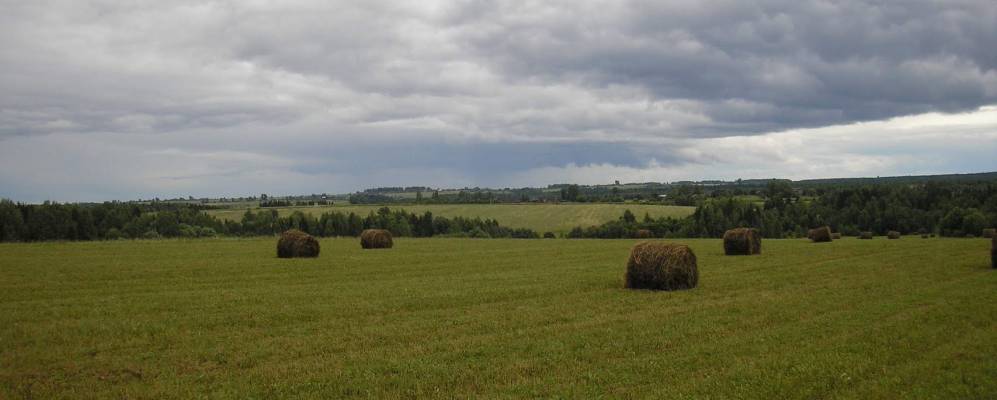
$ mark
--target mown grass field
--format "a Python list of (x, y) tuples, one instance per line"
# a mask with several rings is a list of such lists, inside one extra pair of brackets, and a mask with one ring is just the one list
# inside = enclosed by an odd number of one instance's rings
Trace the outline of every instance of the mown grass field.
[[(646, 213), (656, 218), (665, 216), (684, 217), (695, 212), (695, 207), (651, 205), (647, 204), (451, 204), (409, 204), (388, 205), (391, 209), (403, 209), (410, 212), (423, 213), (430, 210), (435, 216), (453, 217), (457, 216), (489, 218), (498, 220), (501, 225), (516, 228), (529, 228), (540, 233), (547, 232), (564, 233), (577, 226), (586, 227), (617, 219), (628, 209), (641, 219)], [(283, 217), (297, 210), (317, 216), (324, 212), (336, 211), (346, 213), (353, 212), (363, 216), (375, 211), (384, 205), (335, 205), (329, 206), (275, 208)], [(210, 210), (209, 213), (220, 218), (237, 220), (242, 218), (245, 209)]]
[(316, 259), (276, 259), (273, 238), (18, 244), (0, 244), (0, 398), (397, 398), (468, 397), (667, 398), (995, 398), (997, 392), (997, 272), (989, 268), (987, 241), (964, 239), (843, 240), (815, 245), (802, 240), (765, 240), (761, 256), (722, 257), (720, 240), (686, 240), (699, 255), (700, 287), (679, 293), (622, 290), (624, 263), (633, 240), (539, 240), (397, 239), (395, 249), (362, 251), (354, 239), (322, 239), (322, 255)]

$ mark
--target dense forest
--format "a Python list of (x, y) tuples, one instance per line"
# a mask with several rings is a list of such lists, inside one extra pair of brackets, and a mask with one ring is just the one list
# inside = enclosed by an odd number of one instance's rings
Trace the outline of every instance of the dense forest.
[[(934, 233), (944, 236), (980, 235), (983, 229), (997, 226), (997, 181), (930, 181), (922, 183), (836, 184), (802, 188), (793, 186), (789, 181), (773, 180), (747, 195), (716, 188), (705, 192), (702, 187), (682, 186), (671, 192), (673, 197), (698, 206), (693, 214), (685, 218), (639, 218), (628, 211), (619, 219), (597, 226), (573, 228), (566, 236), (570, 238), (632, 238), (638, 229), (648, 229), (657, 237), (720, 237), (729, 227), (757, 227), (766, 238), (802, 237), (809, 228), (825, 225), (846, 235), (854, 235), (861, 231), (871, 231), (880, 235), (892, 230), (908, 233)], [(397, 236), (452, 236), (514, 238), (535, 238), (540, 235), (530, 230), (503, 227), (496, 220), (458, 217), (453, 218), (435, 217), (429, 212), (420, 215), (384, 207), (365, 216), (350, 213), (328, 212), (316, 217), (299, 211), (281, 217), (276, 210), (247, 211), (239, 221), (220, 220), (204, 212), (206, 206), (190, 203), (151, 202), (146, 203), (61, 204), (48, 202), (32, 205), (0, 200), (0, 241), (91, 240), (134, 238), (273, 235), (289, 228), (297, 228), (318, 236), (355, 236), (367, 228), (386, 228)], [(561, 190), (569, 197), (578, 195), (573, 185), (566, 185)]]
[[(766, 238), (803, 237), (809, 228), (825, 225), (846, 235), (855, 235), (862, 231), (870, 231), (880, 235), (892, 230), (908, 233), (934, 233), (944, 236), (962, 237), (969, 235), (980, 235), (984, 228), (997, 226), (997, 183), (989, 182), (962, 183), (956, 182), (931, 182), (919, 184), (846, 185), (839, 187), (825, 187), (800, 191), (784, 181), (772, 181), (765, 187), (763, 201), (753, 201), (734, 196), (710, 197), (702, 200), (692, 215), (684, 219), (643, 217), (639, 219), (628, 211), (616, 221), (612, 221), (599, 226), (574, 228), (567, 236), (573, 238), (615, 238), (634, 237), (638, 229), (650, 229), (656, 237), (721, 237), (725, 230), (735, 227), (757, 227)], [(811, 191), (812, 196), (805, 196), (800, 193)]]
[(455, 218), (436, 217), (429, 212), (419, 215), (384, 207), (363, 217), (354, 213), (328, 212), (317, 217), (297, 211), (287, 216), (279, 216), (276, 210), (247, 211), (239, 221), (221, 220), (205, 213), (201, 207), (193, 204), (162, 203), (140, 204), (136, 203), (62, 204), (48, 202), (36, 205), (17, 204), (7, 200), (0, 200), (0, 241), (99, 240), (130, 238), (237, 236), (274, 235), (290, 228), (296, 228), (318, 236), (357, 236), (363, 229), (374, 228), (387, 229), (397, 236), (442, 236), (494, 238), (538, 238), (538, 234), (528, 229), (516, 229), (500, 226), (497, 221), (489, 219), (455, 217)]

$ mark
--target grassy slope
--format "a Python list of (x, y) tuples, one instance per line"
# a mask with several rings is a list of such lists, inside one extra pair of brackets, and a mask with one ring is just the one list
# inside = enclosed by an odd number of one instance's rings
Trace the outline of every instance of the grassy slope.
[[(452, 217), (459, 216), (497, 219), (501, 225), (518, 228), (529, 228), (541, 233), (546, 231), (565, 232), (576, 226), (585, 226), (596, 225), (619, 218), (627, 208), (641, 219), (646, 212), (655, 217), (667, 216), (682, 217), (689, 215), (694, 211), (694, 207), (669, 206), (638, 204), (455, 204), (453, 205), (389, 205), (393, 209), (404, 209), (408, 211), (422, 213), (429, 210), (436, 216)], [(354, 206), (350, 205), (323, 207), (309, 207), (277, 208), (282, 216), (298, 210), (318, 216), (323, 212), (336, 211), (347, 213), (352, 212), (365, 215), (383, 206), (373, 205)], [(221, 218), (240, 219), (246, 209), (233, 210), (216, 210), (208, 212)]]
[(321, 258), (309, 260), (275, 259), (272, 239), (19, 244), (0, 244), (0, 398), (107, 397), (157, 398), (364, 397), (580, 397), (797, 398), (980, 398), (997, 396), (997, 272), (988, 268), (987, 241), (963, 239), (844, 240), (814, 245), (801, 240), (767, 240), (761, 256), (723, 257), (719, 240), (688, 240), (699, 256), (702, 281), (697, 289), (673, 293), (623, 290), (619, 287), (630, 240), (473, 240), (401, 238), (393, 250), (361, 251), (355, 239), (324, 239)]

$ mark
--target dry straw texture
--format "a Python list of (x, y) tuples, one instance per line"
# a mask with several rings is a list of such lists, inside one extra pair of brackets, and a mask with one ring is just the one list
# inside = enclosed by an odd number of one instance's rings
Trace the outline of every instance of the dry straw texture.
[(736, 228), (726, 231), (723, 237), (723, 242), (724, 250), (726, 255), (745, 255), (760, 254), (761, 250), (761, 236), (757, 229), (751, 228)]
[(391, 248), (393, 245), (392, 235), (389, 231), (381, 229), (366, 229), (361, 234), (361, 245), (363, 249), (370, 249)]
[(291, 229), (282, 233), (278, 241), (277, 248), (277, 255), (281, 258), (308, 257), (318, 257), (320, 249), (318, 241), (310, 235), (297, 229)]
[(833, 232), (832, 234), (832, 238), (833, 240), (837, 240), (842, 238), (842, 236), (840, 232)]
[(635, 232), (635, 237), (638, 238), (652, 238), (653, 236), (652, 232), (650, 230), (644, 229), (640, 229)]
[(861, 231), (859, 238), (862, 239), (872, 239), (873, 237), (873, 233), (869, 231), (863, 231), (862, 233)]
[(634, 289), (673, 290), (680, 290), (694, 288), (698, 282), (698, 273), (696, 256), (688, 246), (661, 242), (644, 242), (636, 244), (632, 249), (627, 264), (627, 268), (624, 287)]
[(831, 231), (828, 226), (825, 226), (809, 230), (807, 237), (814, 242), (828, 242), (832, 241)]
[(890, 239), (899, 239), (901, 236), (900, 232), (896, 231), (890, 231), (887, 233), (887, 237)]

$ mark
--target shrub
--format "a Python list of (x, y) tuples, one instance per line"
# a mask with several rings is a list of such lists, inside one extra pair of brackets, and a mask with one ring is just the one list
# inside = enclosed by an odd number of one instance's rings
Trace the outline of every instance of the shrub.
[(633, 289), (672, 290), (680, 290), (694, 288), (698, 283), (698, 272), (696, 256), (688, 246), (684, 245), (659, 242), (641, 242), (632, 248), (627, 264), (625, 279), (625, 287)]
[(279, 258), (310, 257), (318, 257), (320, 249), (318, 241), (310, 235), (297, 229), (291, 229), (282, 233), (278, 241), (277, 248), (277, 254)]
[(117, 240), (122, 238), (123, 236), (121, 232), (116, 228), (109, 228), (103, 237), (107, 240)]
[(479, 227), (475, 227), (475, 228), (468, 232), (468, 237), (473, 238), (491, 238), (490, 234)]

